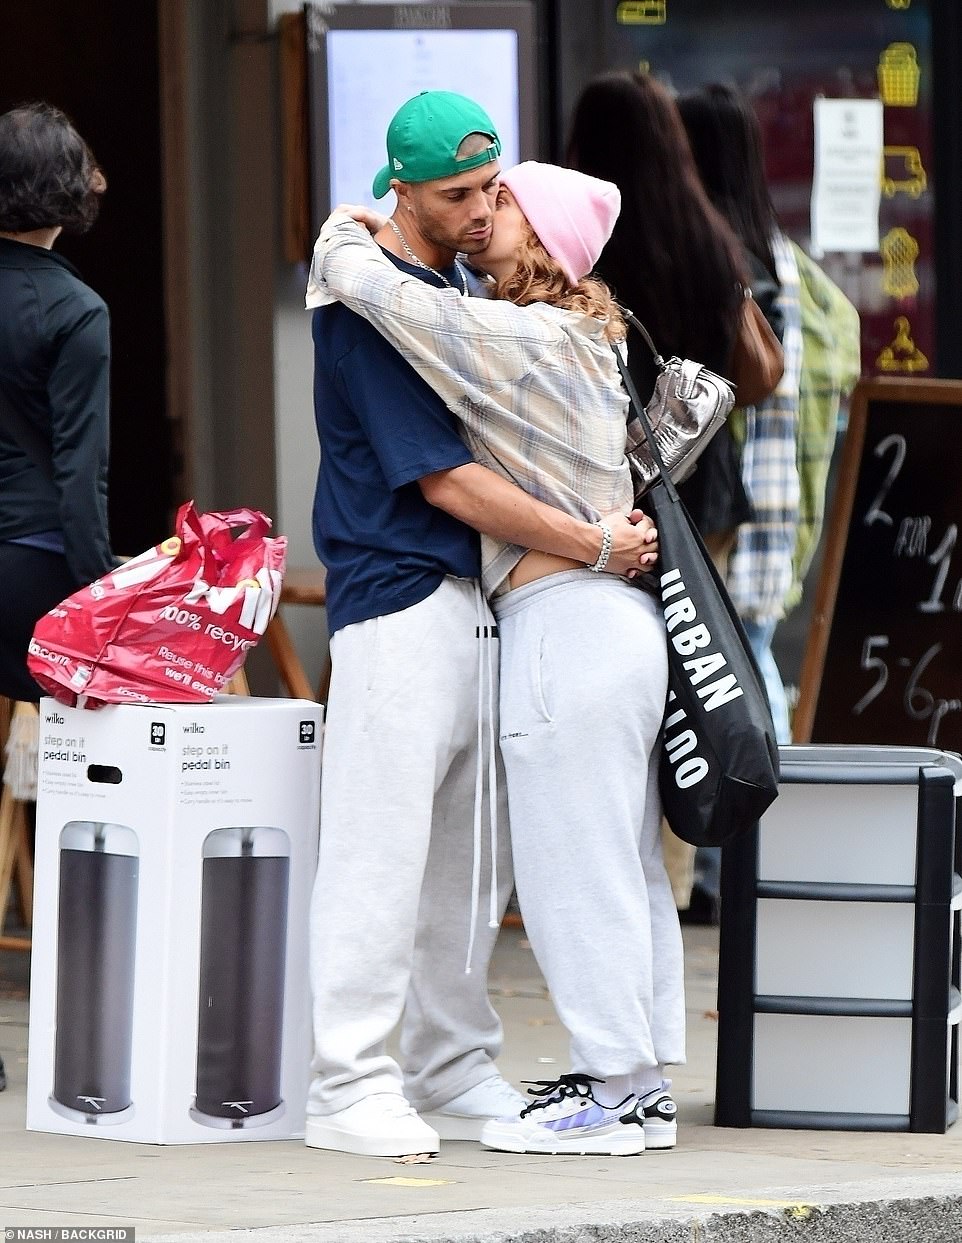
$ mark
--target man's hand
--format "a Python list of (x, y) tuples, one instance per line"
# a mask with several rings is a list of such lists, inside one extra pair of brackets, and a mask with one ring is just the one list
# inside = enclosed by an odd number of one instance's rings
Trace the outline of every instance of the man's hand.
[(608, 520), (612, 533), (612, 545), (606, 572), (631, 578), (641, 572), (653, 569), (659, 553), (657, 531), (650, 518), (640, 510), (633, 510), (624, 520), (617, 517)]

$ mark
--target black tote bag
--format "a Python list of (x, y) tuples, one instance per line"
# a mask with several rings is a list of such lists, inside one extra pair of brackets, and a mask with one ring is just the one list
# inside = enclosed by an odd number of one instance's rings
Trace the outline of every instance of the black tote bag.
[(778, 794), (778, 751), (767, 693), (743, 627), (698, 532), (663, 465), (644, 410), (617, 349), (618, 364), (631, 401), (648, 437), (661, 477), (644, 498), (657, 527), (660, 552), (659, 582), (668, 638), (669, 686), (663, 729), (659, 784), (664, 814), (675, 835), (696, 846), (716, 846), (753, 827)]

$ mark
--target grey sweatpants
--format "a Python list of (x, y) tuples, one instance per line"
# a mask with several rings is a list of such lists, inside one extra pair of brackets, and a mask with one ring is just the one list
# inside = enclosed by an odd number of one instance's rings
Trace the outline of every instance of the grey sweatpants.
[[(335, 1112), (374, 1092), (403, 1091), (418, 1110), (434, 1109), (492, 1075), (502, 1039), (501, 1024), (487, 997), (487, 968), (512, 885), (503, 771), (499, 783), (498, 877), (494, 904), (495, 928), (489, 927), (490, 860), (487, 797), (482, 808), (480, 896), (470, 974), (464, 974), (471, 929), (479, 696), (483, 688), (482, 739), (487, 747), (491, 699), (497, 713), (498, 644), (477, 634), (494, 623), (474, 581), (447, 578), (429, 598), (405, 610), (345, 627), (334, 635), (322, 781), (319, 865), (312, 899), (310, 958), (315, 1044), (308, 1113), (321, 1115)], [(404, 1074), (386, 1052), (385, 1041), (402, 1016), (401, 1052)], [(479, 686), (479, 648), (484, 644), (492, 675)], [(496, 758), (497, 722), (491, 740)]]
[(493, 601), (501, 635), (501, 745), (507, 777), (516, 886), (524, 925), (560, 1018), (571, 1036), (571, 1069), (605, 1078), (686, 1060), (682, 935), (661, 848), (657, 766), (667, 684), (666, 638), (660, 610), (653, 598), (616, 578), (575, 570), (542, 578)]

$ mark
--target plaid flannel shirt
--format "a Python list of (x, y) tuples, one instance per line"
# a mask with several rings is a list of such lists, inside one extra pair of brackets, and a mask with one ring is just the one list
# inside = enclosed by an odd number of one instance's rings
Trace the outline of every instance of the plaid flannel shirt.
[(857, 309), (819, 266), (800, 248), (792, 244), (800, 275), (803, 352), (801, 373), (797, 459), (800, 487), (800, 512), (793, 562), (793, 580), (785, 607), (791, 609), (801, 598), (803, 580), (814, 555), (823, 526), (827, 481), (838, 430), (838, 421), (842, 400), (849, 395), (859, 377), (861, 367), (860, 322)]
[[(398, 269), (384, 255), (365, 229), (342, 213), (335, 213), (324, 226), (315, 246), (306, 299), (308, 309), (337, 299), (370, 321), (432, 387), (462, 423), (467, 444), (478, 461), (519, 485), (526, 493), (590, 523), (632, 509), (632, 484), (625, 456), (627, 399), (602, 322), (589, 316), (538, 303), (523, 308), (506, 301), (464, 297), (453, 289), (439, 290)], [(528, 549), (482, 536), (482, 582), (490, 597)]]
[(753, 520), (739, 526), (735, 548), (728, 566), (727, 587), (740, 616), (759, 622), (782, 618), (792, 582), (792, 565), (799, 514), (799, 481), (796, 452), (802, 344), (799, 274), (791, 243), (780, 232), (771, 239), (781, 290), (777, 302), (784, 316), (783, 349), (785, 370), (774, 392), (759, 405), (745, 409), (745, 440), (742, 456), (742, 478), (754, 510)]

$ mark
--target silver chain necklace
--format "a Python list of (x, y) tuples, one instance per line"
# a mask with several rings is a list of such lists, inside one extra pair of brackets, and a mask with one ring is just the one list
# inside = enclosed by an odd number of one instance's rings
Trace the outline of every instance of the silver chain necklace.
[[(387, 222), (396, 235), (404, 251), (413, 264), (433, 274), (448, 288), (456, 288), (443, 274), (421, 260), (413, 251), (407, 242), (403, 234), (393, 218), (388, 218)], [(468, 290), (466, 276), (455, 258), (454, 266), (461, 283), (460, 293), (465, 297)]]

